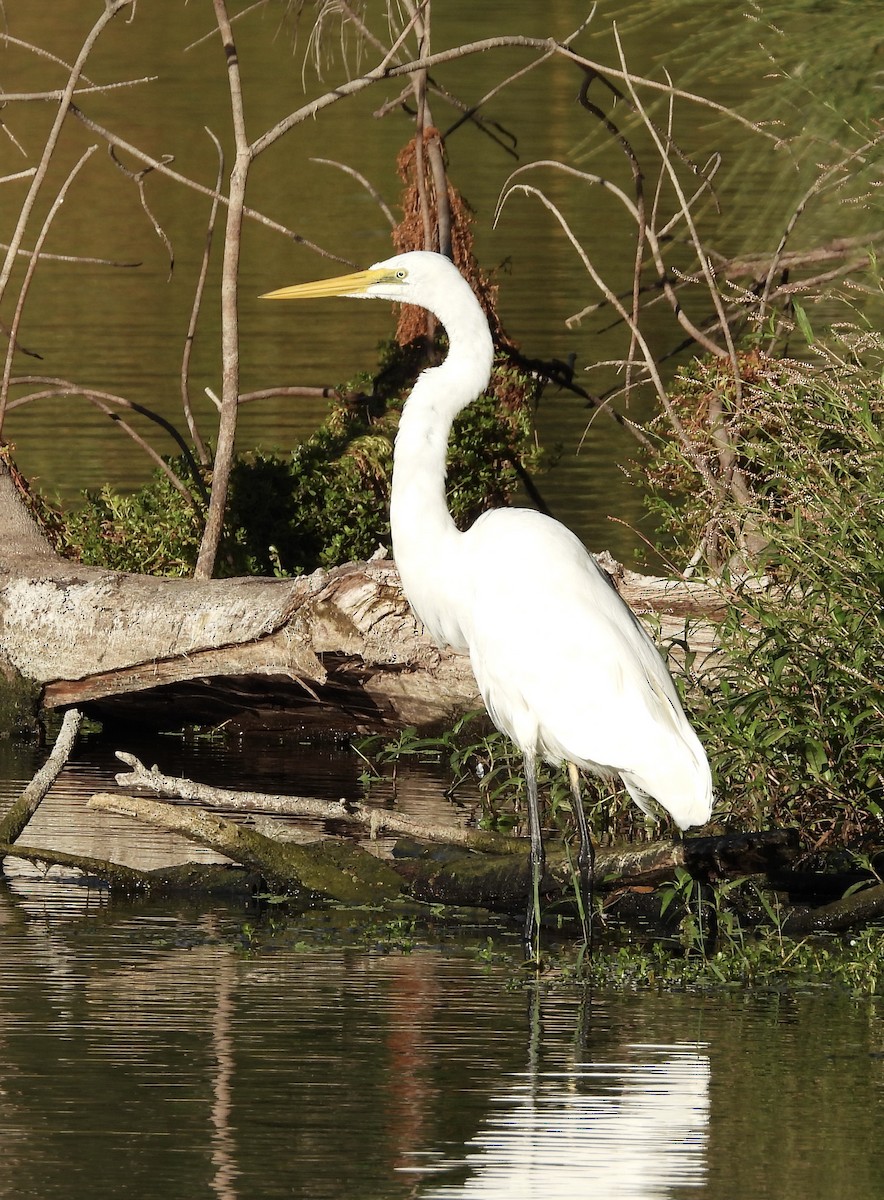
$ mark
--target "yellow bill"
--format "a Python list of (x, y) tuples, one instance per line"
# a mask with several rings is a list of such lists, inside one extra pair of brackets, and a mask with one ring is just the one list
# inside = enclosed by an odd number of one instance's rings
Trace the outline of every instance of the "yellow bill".
[(363, 296), (370, 286), (395, 278), (395, 272), (387, 268), (371, 268), (365, 270), (317, 281), (284, 287), (261, 296), (258, 298), (280, 300), (317, 298), (335, 296)]

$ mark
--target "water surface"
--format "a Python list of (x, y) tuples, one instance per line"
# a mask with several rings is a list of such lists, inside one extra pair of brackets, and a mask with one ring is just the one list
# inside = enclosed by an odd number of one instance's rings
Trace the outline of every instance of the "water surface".
[(458, 945), (417, 936), (409, 953), (373, 949), (326, 917), (301, 917), (272, 932), (268, 917), (217, 906), (196, 912), (185, 905), (117, 902), (81, 887), (0, 885), (0, 1068), (0, 1195), (61, 1198), (175, 1195), (193, 1197), (454, 1198), (686, 1197), (869, 1200), (884, 1188), (884, 1028), (879, 1007), (834, 993), (757, 997), (551, 992), (520, 982), (517, 960), (502, 949), (484, 963), (467, 936)]

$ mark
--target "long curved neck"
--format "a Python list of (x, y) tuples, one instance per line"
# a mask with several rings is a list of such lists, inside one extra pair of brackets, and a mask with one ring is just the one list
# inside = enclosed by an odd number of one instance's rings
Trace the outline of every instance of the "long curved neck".
[(437, 642), (463, 648), (452, 597), (448, 590), (456, 564), (452, 562), (460, 536), (448, 510), (445, 491), (447, 445), (453, 418), (483, 391), (489, 380), (493, 358), (493, 345), (485, 316), (465, 281), (464, 294), (459, 295), (453, 312), (436, 312), (449, 337), (449, 352), (442, 365), (423, 371), (404, 407), (395, 444), (390, 514), (393, 552), (409, 602)]

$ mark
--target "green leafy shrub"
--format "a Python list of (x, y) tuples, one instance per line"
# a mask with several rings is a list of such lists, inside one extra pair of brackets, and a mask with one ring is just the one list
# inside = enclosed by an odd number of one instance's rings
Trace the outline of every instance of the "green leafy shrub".
[[(56, 515), (50, 535), (59, 551), (84, 563), (139, 573), (178, 576), (190, 575), (195, 564), (202, 532), (203, 518), (177, 489), (163, 472), (157, 471), (149, 483), (133, 494), (122, 494), (107, 486), (95, 492), (86, 492), (82, 506)], [(169, 460), (177, 474), (187, 482), (193, 483), (183, 458)]]
[[(717, 521), (719, 529), (744, 530), (751, 521), (757, 549), (752, 563), (739, 554), (723, 572), (730, 603), (721, 631), (722, 664), (706, 680), (705, 702), (693, 705), (698, 730), (712, 757), (722, 792), (740, 819), (762, 824), (797, 821), (812, 842), (833, 835), (845, 838), (880, 837), (884, 815), (884, 533), (884, 396), (880, 382), (884, 347), (880, 338), (866, 335), (824, 350), (812, 365), (753, 357), (753, 375), (744, 378), (739, 408), (734, 407), (734, 390), (721, 389), (719, 366), (697, 363), (683, 376), (678, 401), (688, 420), (709, 388), (719, 388), (738, 463), (751, 489), (751, 502), (704, 512), (683, 470), (680, 479), (686, 503), (668, 508), (672, 525), (682, 519), (689, 538), (703, 538), (706, 521)], [(659, 476), (670, 492), (680, 490), (675, 457), (670, 454)]]

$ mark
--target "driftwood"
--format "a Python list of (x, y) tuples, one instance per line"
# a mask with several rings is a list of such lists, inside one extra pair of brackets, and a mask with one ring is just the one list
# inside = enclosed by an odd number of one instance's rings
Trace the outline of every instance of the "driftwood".
[[(426, 837), (397, 842), (392, 860), (387, 862), (336, 838), (296, 845), (278, 836), (271, 836), (191, 805), (164, 803), (132, 794), (96, 793), (90, 800), (90, 806), (130, 817), (184, 835), (261, 875), (269, 889), (311, 899), (328, 898), (346, 903), (367, 903), (394, 898), (406, 889), (412, 898), (435, 904), (520, 913), (530, 885), (529, 843), (526, 839), (483, 836), (481, 831), (448, 829), (448, 841), (438, 826), (425, 826), (411, 818), (407, 826)], [(702, 878), (757, 869), (761, 860), (781, 868), (797, 851), (797, 838), (791, 833), (768, 833), (666, 841), (644, 847), (596, 851), (596, 876), (601, 893), (628, 886), (652, 887), (672, 877), (679, 866)], [(350, 821), (370, 828), (374, 823), (364, 809), (357, 813), (312, 798), (266, 796), (259, 793), (233, 793), (142, 771), (155, 786), (163, 779), (179, 794), (199, 794), (217, 805), (234, 796), (234, 808), (242, 812), (241, 796), (249, 806), (311, 820)], [(547, 865), (541, 888), (546, 906), (574, 899), (573, 868), (564, 847), (548, 846)], [(477, 834), (483, 852), (463, 850), (471, 839), (457, 834)]]
[(525, 852), (525, 840), (478, 829), (453, 826), (435, 826), (386, 809), (342, 800), (336, 803), (315, 798), (225, 789), (162, 774), (156, 766), (148, 770), (134, 755), (117, 751), (117, 757), (131, 767), (130, 772), (119, 772), (114, 779), (123, 788), (144, 788), (157, 793), (229, 811), (265, 813), (331, 823), (336, 827), (342, 824), (363, 830), (372, 838), (388, 833), (454, 845), (486, 853), (509, 854)]
[[(373, 895), (388, 898), (405, 890), (411, 898), (432, 903), (519, 914), (530, 885), (528, 840), (448, 825), (429, 824), (365, 805), (211, 787), (146, 768), (135, 756), (117, 751), (117, 756), (131, 768), (115, 777), (121, 788), (141, 787), (162, 795), (240, 814), (267, 813), (324, 824), (315, 837), (343, 827), (375, 838), (382, 832), (403, 835), (395, 844), (392, 861), (386, 862), (382, 885), (390, 890)], [(287, 851), (288, 838), (271, 823), (260, 833), (198, 808), (154, 801), (140, 796), (101, 793), (91, 797), (92, 806), (120, 813), (182, 833), (262, 874), (270, 886), (282, 892), (311, 892), (340, 900), (352, 899), (353, 882), (367, 869), (375, 888), (373, 856), (351, 856), (346, 863), (347, 878), (343, 884), (334, 872), (328, 873), (330, 846), (341, 843), (320, 839)], [(704, 880), (785, 868), (799, 848), (795, 830), (664, 841), (642, 847), (600, 848), (596, 852), (595, 877), (599, 894), (635, 886), (651, 889), (674, 876), (679, 867)], [(553, 842), (547, 846), (547, 869), (541, 887), (546, 907), (574, 900), (573, 868), (566, 848)]]
[[(102, 720), (135, 720), (158, 727), (233, 722), (242, 728), (297, 729), (334, 734), (384, 731), (410, 724), (423, 728), (440, 725), (480, 703), (467, 658), (436, 649), (415, 620), (402, 595), (394, 564), (383, 558), (289, 580), (249, 578), (201, 581), (143, 576), (78, 565), (55, 554), (28, 513), (6, 464), (0, 457), (0, 672), (15, 672), (38, 685), (46, 709), (76, 707)], [(652, 617), (661, 640), (684, 640), (688, 619), (698, 619), (691, 629), (691, 648), (701, 659), (714, 650), (714, 622), (724, 608), (721, 594), (704, 584), (639, 576), (607, 564), (615, 584), (640, 615)]]

